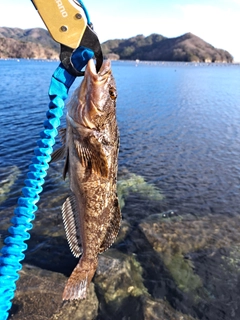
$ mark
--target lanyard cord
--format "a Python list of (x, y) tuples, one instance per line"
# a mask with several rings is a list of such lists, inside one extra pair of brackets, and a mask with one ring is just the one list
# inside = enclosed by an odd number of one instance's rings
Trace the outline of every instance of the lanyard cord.
[[(18, 206), (14, 211), (14, 217), (11, 219), (12, 225), (8, 230), (11, 235), (4, 240), (5, 246), (1, 249), (2, 256), (0, 256), (0, 320), (6, 320), (8, 317), (8, 311), (12, 305), (11, 301), (14, 297), (16, 286), (15, 282), (19, 279), (18, 271), (22, 269), (21, 262), (25, 256), (23, 252), (28, 248), (24, 241), (30, 238), (29, 230), (33, 227), (31, 221), (35, 219), (35, 213), (38, 208), (35, 204), (40, 200), (39, 194), (43, 189), (44, 179), (47, 174), (48, 164), (51, 159), (52, 148), (55, 143), (55, 138), (58, 133), (57, 129), (60, 124), (60, 119), (63, 114), (64, 102), (68, 96), (68, 91), (76, 77), (68, 73), (60, 62), (60, 64), (52, 76), (49, 91), (50, 102), (49, 109), (46, 114), (47, 120), (44, 121), (44, 130), (40, 132), (41, 139), (37, 141), (38, 147), (33, 150), (35, 155), (33, 158), (27, 174), (27, 178), (24, 182), (26, 186), (22, 188), (23, 197), (18, 198)], [(81, 70), (93, 56), (93, 52), (89, 49), (80, 46), (75, 52), (74, 60), (78, 62), (77, 68)]]

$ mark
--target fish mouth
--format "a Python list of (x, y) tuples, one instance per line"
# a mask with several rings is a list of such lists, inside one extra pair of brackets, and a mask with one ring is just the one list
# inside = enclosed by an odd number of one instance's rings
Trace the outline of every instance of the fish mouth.
[(111, 60), (104, 60), (99, 72), (96, 71), (96, 67), (93, 59), (90, 59), (86, 67), (84, 79), (85, 83), (86, 101), (86, 106), (84, 109), (84, 116), (85, 122), (91, 129), (93, 126), (94, 118), (102, 116), (104, 113), (104, 107), (106, 103), (107, 98), (109, 94), (109, 82), (111, 78)]
[[(85, 69), (84, 78), (79, 89), (78, 94), (78, 99), (77, 106), (75, 110), (73, 107), (71, 111), (69, 108), (69, 115), (75, 122), (80, 124), (87, 128), (96, 129), (96, 119), (102, 116), (105, 112), (104, 107), (109, 96), (109, 90), (110, 82), (112, 77), (111, 66), (111, 60), (104, 60), (99, 72), (96, 71), (96, 67), (93, 59), (90, 59)], [(72, 107), (76, 106), (73, 102)]]
[(100, 81), (100, 82), (104, 80), (108, 77), (111, 72), (111, 62), (108, 58), (108, 60), (104, 60), (100, 69), (98, 73), (97, 73), (95, 64), (93, 59), (90, 59), (86, 67), (85, 74), (85, 76), (89, 76), (91, 78), (96, 81)]

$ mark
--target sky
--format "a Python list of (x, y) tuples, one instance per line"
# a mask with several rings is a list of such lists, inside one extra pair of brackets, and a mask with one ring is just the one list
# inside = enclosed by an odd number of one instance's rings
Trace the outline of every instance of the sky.
[[(152, 33), (157, 33), (167, 37), (176, 37), (188, 32), (191, 32), (217, 48), (225, 49), (232, 54), (235, 62), (240, 62), (240, 0), (157, 0), (122, 0), (118, 1), (114, 0), (83, 0), (95, 29), (101, 42), (111, 39), (123, 39), (142, 34), (146, 37)], [(24, 29), (39, 27), (46, 28), (30, 0), (0, 0), (0, 27), (16, 27)]]

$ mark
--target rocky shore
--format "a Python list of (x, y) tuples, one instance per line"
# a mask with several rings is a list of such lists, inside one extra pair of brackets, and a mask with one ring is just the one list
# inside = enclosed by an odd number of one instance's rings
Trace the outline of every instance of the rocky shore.
[[(104, 57), (114, 60), (122, 60), (161, 61), (180, 61), (189, 62), (222, 63), (233, 63), (233, 56), (227, 51), (222, 49), (218, 49), (192, 33), (187, 33), (174, 38), (168, 38), (162, 35), (154, 33), (146, 37), (142, 35), (137, 35), (127, 39), (112, 39), (102, 43), (102, 48)], [(0, 59), (8, 58), (41, 59), (59, 59), (59, 45), (52, 39), (47, 30), (40, 28), (25, 29), (0, 27)]]
[[(118, 188), (122, 206), (123, 218), (122, 227), (116, 242), (108, 251), (99, 256), (98, 268), (87, 294), (86, 300), (61, 303), (63, 288), (77, 261), (71, 254), (65, 237), (60, 214), (60, 207), (67, 194), (67, 186), (62, 181), (58, 171), (50, 167), (49, 180), (46, 184), (39, 207), (26, 254), (9, 318), (16, 320), (45, 320), (50, 319), (77, 320), (198, 320), (240, 319), (240, 306), (239, 286), (240, 272), (240, 246), (239, 242), (240, 226), (240, 215), (224, 216), (217, 215), (207, 216), (194, 216), (188, 213), (181, 216), (174, 210), (145, 216), (139, 209), (143, 204), (150, 203), (160, 204), (163, 198), (161, 191), (147, 182), (143, 177), (124, 171), (119, 176)], [(13, 208), (8, 208), (1, 212), (0, 226), (2, 239), (6, 236), (6, 230), (13, 213)], [(133, 195), (135, 195), (135, 206), (133, 206)]]

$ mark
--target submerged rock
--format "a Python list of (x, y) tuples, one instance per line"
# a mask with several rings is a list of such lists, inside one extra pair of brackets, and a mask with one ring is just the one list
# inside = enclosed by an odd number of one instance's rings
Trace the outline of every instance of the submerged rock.
[(240, 273), (240, 244), (236, 245), (233, 245), (229, 250), (228, 254), (224, 253), (226, 252), (221, 252), (221, 259), (223, 263), (225, 269), (230, 273), (231, 273), (235, 274)]
[(94, 279), (97, 295), (99, 299), (99, 311), (98, 320), (120, 320), (124, 319), (133, 320), (168, 320), (195, 320), (191, 317), (175, 310), (167, 301), (159, 299), (153, 299), (150, 295), (144, 284), (143, 273), (143, 269), (141, 265), (138, 261), (136, 255), (126, 255), (114, 249), (111, 249), (99, 257), (99, 265)]
[(180, 216), (174, 215), (170, 216), (165, 214), (154, 214), (142, 221), (138, 226), (153, 248), (158, 254), (176, 283), (179, 289), (185, 292), (194, 294), (198, 301), (198, 293), (207, 300), (208, 294), (203, 287), (202, 279), (194, 271), (194, 266), (192, 262), (191, 255), (195, 252), (202, 250), (210, 250), (215, 251), (219, 248), (230, 247), (237, 242), (239, 242), (240, 226), (240, 216), (236, 216), (228, 217), (217, 215), (198, 217), (190, 215)]
[(160, 300), (149, 298), (144, 301), (143, 306), (143, 319), (146, 320), (192, 320), (196, 319), (194, 318), (189, 315), (184, 314), (172, 308), (168, 302), (164, 300), (165, 301), (158, 299)]
[[(140, 176), (126, 172), (119, 177), (119, 192), (122, 206), (126, 204), (124, 209), (126, 217), (123, 221), (118, 237), (112, 249), (99, 256), (99, 265), (93, 281), (87, 294), (87, 300), (70, 302), (62, 304), (62, 293), (67, 279), (77, 262), (69, 250), (62, 224), (61, 206), (69, 190), (60, 182), (58, 168), (57, 167), (48, 178), (55, 181), (56, 188), (51, 189), (52, 181), (45, 188), (28, 245), (25, 262), (20, 279), (17, 283), (16, 295), (14, 299), (11, 318), (19, 320), (71, 319), (112, 320), (156, 320), (175, 320), (210, 319), (221, 319), (214, 315), (224, 311), (229, 318), (238, 319), (240, 315), (238, 293), (240, 274), (239, 262), (240, 258), (240, 217), (215, 215), (202, 217), (198, 217), (188, 214), (180, 216), (174, 211), (169, 211), (162, 214), (152, 214), (146, 218), (146, 214), (156, 211), (163, 197), (160, 191), (153, 185), (149, 184)], [(0, 229), (6, 230), (13, 212), (12, 208), (1, 214)], [(145, 211), (145, 201), (147, 207), (151, 205), (154, 210)], [(234, 298), (228, 303), (228, 293), (232, 294)], [(2, 231), (1, 238), (5, 237), (6, 232)], [(201, 261), (207, 258), (207, 263)], [(135, 202), (132, 206), (132, 197)], [(142, 211), (139, 216), (139, 207)]]
[(240, 272), (239, 268), (240, 264), (240, 249), (239, 245), (234, 245), (229, 247), (220, 248), (216, 250), (201, 251), (191, 255), (191, 259), (194, 261), (195, 270), (201, 278), (204, 286), (211, 295), (212, 299), (206, 304), (203, 309), (207, 310), (206, 315), (206, 319), (233, 319), (237, 320), (240, 319)]
[(142, 312), (141, 297), (149, 295), (143, 283), (142, 272), (141, 266), (134, 255), (126, 255), (114, 249), (111, 249), (99, 257), (99, 262), (97, 271), (94, 280), (98, 296), (100, 300), (100, 310), (103, 319), (121, 319), (125, 316), (128, 319), (139, 319)]
[(128, 197), (130, 193), (136, 193), (140, 195), (142, 197), (146, 199), (156, 201), (160, 201), (164, 199), (163, 195), (160, 191), (154, 184), (148, 183), (145, 180), (142, 176), (134, 174), (135, 173), (130, 173), (127, 171), (120, 174), (118, 179), (117, 186), (117, 190), (118, 194), (119, 202), (121, 209), (124, 207), (126, 198)]
[(131, 230), (131, 226), (129, 222), (126, 220), (122, 220), (121, 225), (118, 236), (117, 237), (114, 243), (114, 247), (115, 246), (122, 242), (122, 244)]
[(15, 165), (14, 165), (10, 167), (4, 167), (4, 171), (3, 172), (1, 168), (0, 177), (0, 204), (4, 202), (8, 197), (8, 195), (12, 187), (16, 181), (20, 174), (20, 169)]
[(166, 320), (194, 320), (193, 318), (180, 312), (175, 310), (167, 301), (159, 299), (153, 299), (144, 285), (142, 274), (143, 270), (135, 255), (126, 255), (114, 249), (110, 249), (107, 253), (100, 255), (98, 268), (95, 277), (88, 290), (87, 297), (85, 300), (79, 300), (62, 302), (62, 294), (67, 278), (62, 274), (38, 268), (31, 265), (24, 264), (23, 268), (20, 272), (20, 278), (17, 283), (17, 289), (10, 314), (9, 319), (20, 320), (111, 320), (120, 320), (124, 319), (133, 320), (153, 320), (157, 319)]
[(1, 249), (4, 244), (4, 239), (9, 236), (8, 228), (11, 226), (11, 222), (10, 221), (13, 215), (13, 214), (15, 207), (8, 207), (10, 208), (5, 208), (2, 210), (0, 212), (0, 247)]

